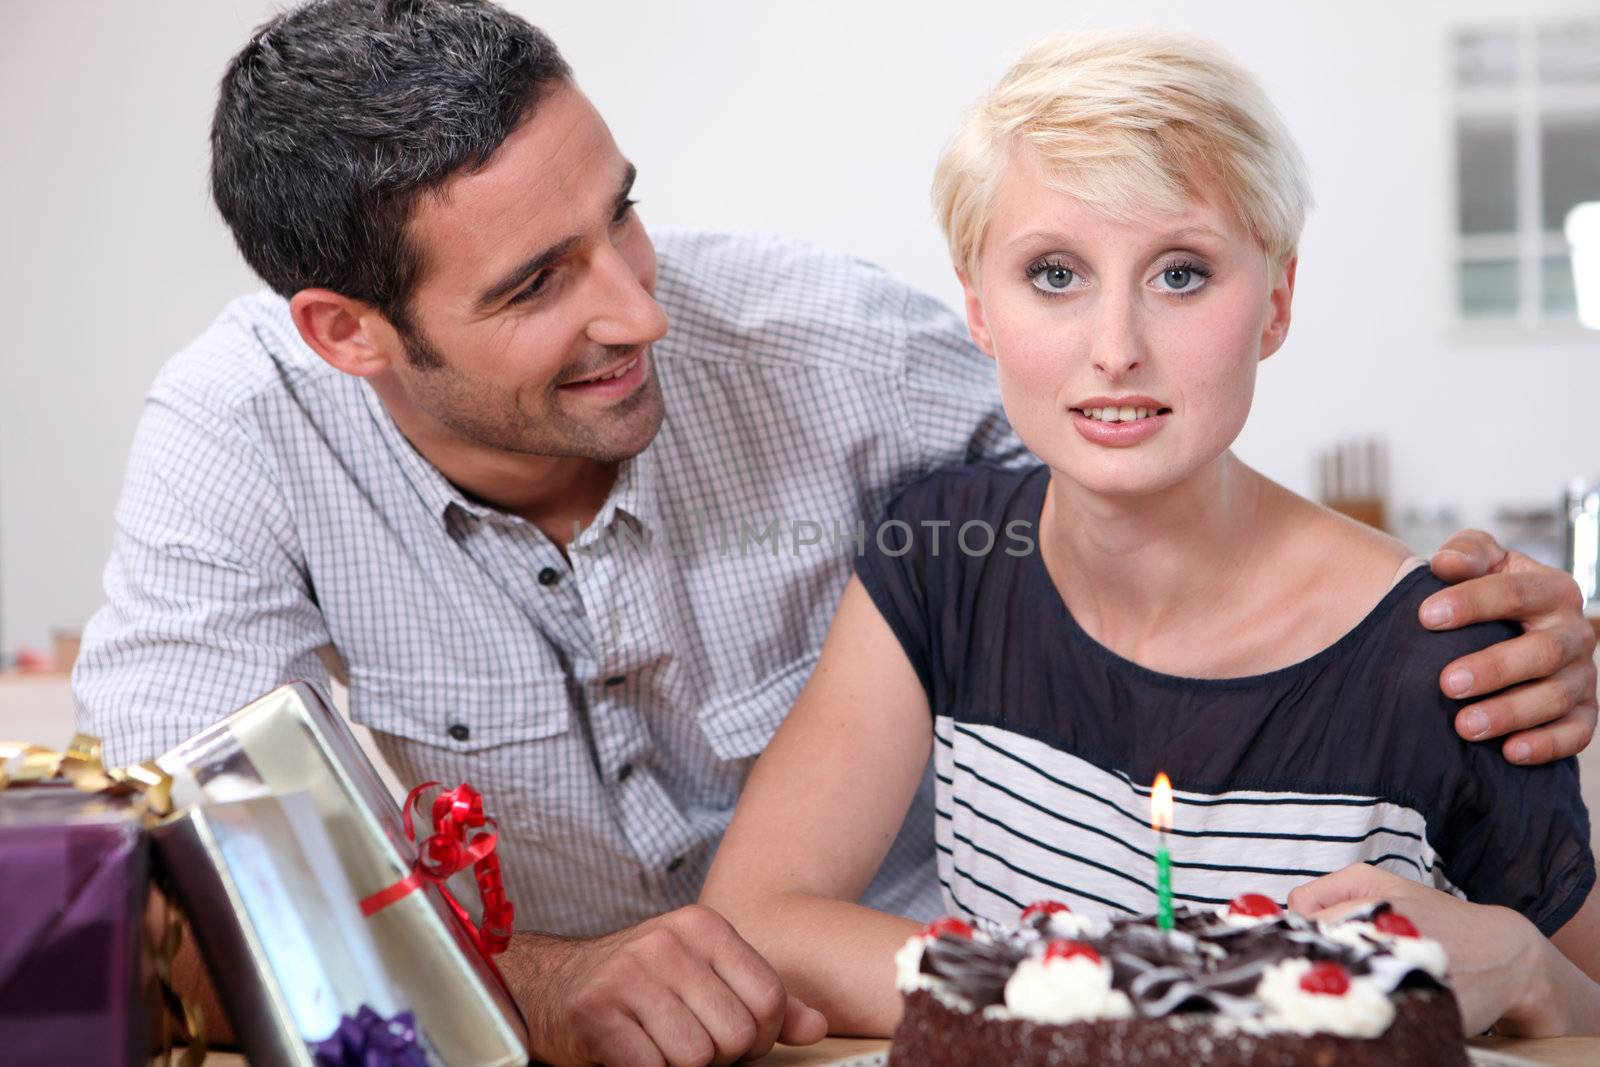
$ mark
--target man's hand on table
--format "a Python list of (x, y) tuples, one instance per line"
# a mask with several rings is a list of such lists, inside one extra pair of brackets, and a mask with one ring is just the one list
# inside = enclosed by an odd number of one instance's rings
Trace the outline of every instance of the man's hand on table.
[(557, 1065), (600, 1064), (617, 1067), (722, 1064), (767, 1053), (777, 1041), (793, 1045), (813, 1044), (827, 1034), (824, 1016), (788, 995), (777, 973), (718, 913), (696, 904), (612, 934), (588, 940), (570, 940), (535, 934), (517, 934), (498, 961), (528, 1021), (535, 1058)]
[(1440, 674), (1444, 694), (1458, 700), (1496, 694), (1462, 708), (1456, 719), (1457, 732), (1469, 741), (1505, 737), (1502, 752), (1513, 763), (1537, 765), (1577, 754), (1589, 744), (1597, 725), (1595, 633), (1583, 614), (1582, 596), (1571, 575), (1537, 563), (1519, 552), (1505, 550), (1488, 534), (1470, 530), (1455, 534), (1431, 559), (1432, 573), (1453, 586), (1426, 599), (1420, 609), (1421, 622), (1431, 630), (1450, 630), (1475, 623), (1504, 620), (1521, 624), (1524, 634), (1450, 663)]

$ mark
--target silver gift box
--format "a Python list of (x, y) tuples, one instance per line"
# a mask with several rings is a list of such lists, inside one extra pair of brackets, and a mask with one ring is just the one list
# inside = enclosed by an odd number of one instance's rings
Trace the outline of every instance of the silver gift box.
[(363, 1004), (387, 1019), (408, 1007), (386, 970), (333, 845), (308, 793), (300, 792), (197, 806), (155, 828), (150, 835), (173, 882), (244, 1051), (256, 1067), (316, 1067), (309, 1043), (331, 1035), (344, 1015), (355, 1016)]
[[(387, 888), (409, 875), (417, 847), (405, 837), (399, 809), (347, 727), (308, 684), (295, 683), (273, 691), (168, 752), (157, 763), (173, 777), (173, 802), (178, 806), (241, 800), (278, 793), (307, 792), (323, 822), (357, 900)], [(425, 885), (371, 915), (365, 920), (383, 963), (438, 1059), (448, 1067), (509, 1067), (528, 1063), (526, 1026), (491, 964), (480, 952), (437, 888)]]

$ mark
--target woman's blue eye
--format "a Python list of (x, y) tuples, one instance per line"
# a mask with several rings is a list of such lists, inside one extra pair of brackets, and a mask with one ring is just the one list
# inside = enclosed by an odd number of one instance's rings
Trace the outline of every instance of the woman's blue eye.
[(1160, 276), (1165, 290), (1176, 295), (1186, 296), (1199, 291), (1211, 275), (1209, 270), (1197, 264), (1191, 263), (1176, 263), (1163, 270)]
[(1063, 266), (1046, 264), (1033, 272), (1033, 286), (1043, 292), (1058, 292), (1066, 290), (1071, 284), (1075, 276), (1071, 269)]

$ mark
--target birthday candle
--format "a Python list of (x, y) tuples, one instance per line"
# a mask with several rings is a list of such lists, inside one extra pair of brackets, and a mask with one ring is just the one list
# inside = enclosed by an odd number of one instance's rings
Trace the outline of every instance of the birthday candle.
[(1163, 931), (1171, 931), (1174, 925), (1171, 876), (1171, 859), (1167, 841), (1167, 832), (1171, 829), (1173, 818), (1173, 802), (1171, 781), (1164, 772), (1157, 775), (1151, 794), (1151, 809), (1152, 829), (1157, 834), (1158, 844), (1156, 852), (1158, 909), (1157, 914), (1158, 928)]

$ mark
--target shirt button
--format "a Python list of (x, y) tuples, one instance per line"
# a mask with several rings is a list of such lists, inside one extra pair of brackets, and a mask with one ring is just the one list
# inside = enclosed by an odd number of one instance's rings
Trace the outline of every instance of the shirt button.
[(626, 782), (633, 772), (633, 765), (630, 763), (625, 763), (619, 769), (617, 775), (617, 780), (619, 783)]
[(540, 584), (547, 587), (556, 584), (559, 580), (560, 574), (553, 568), (549, 567), (545, 567), (538, 572), (537, 579)]
[(666, 872), (670, 874), (679, 870), (683, 865), (686, 857), (680, 856), (671, 861), (666, 868)]
[(623, 684), (626, 680), (625, 675), (613, 675), (605, 679), (603, 684), (607, 687), (614, 687)]
[(471, 735), (471, 730), (467, 725), (460, 723), (456, 723), (449, 726), (447, 731), (450, 737), (456, 741), (460, 742), (464, 742), (470, 739)]

